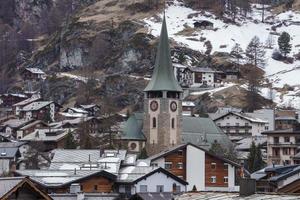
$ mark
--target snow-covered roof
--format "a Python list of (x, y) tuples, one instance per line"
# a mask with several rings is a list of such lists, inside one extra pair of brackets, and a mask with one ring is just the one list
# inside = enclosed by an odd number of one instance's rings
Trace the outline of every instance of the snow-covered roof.
[(28, 97), (24, 94), (16, 93), (8, 93), (0, 95), (1, 96), (7, 96), (5, 97), (10, 96), (11, 96), (23, 98), (27, 98)]
[(71, 107), (73, 108), (67, 108), (69, 109), (76, 113), (79, 113), (88, 114), (88, 111), (85, 110), (81, 108)]
[(33, 130), (35, 131), (31, 133), (22, 138), (21, 141), (58, 141), (65, 137), (68, 133), (69, 133), (70, 129), (50, 129), (46, 128), (48, 129), (39, 129)]
[(219, 119), (224, 117), (228, 115), (235, 115), (249, 121), (253, 123), (268, 123), (268, 121), (263, 120), (259, 118), (252, 117), (244, 113), (232, 112), (227, 112), (229, 113), (224, 113), (213, 120), (215, 121), (219, 120)]
[(214, 70), (211, 68), (196, 67), (190, 67), (189, 69), (194, 72), (198, 72), (209, 73), (219, 73), (219, 71)]
[(2, 123), (3, 126), (7, 126), (13, 128), (19, 128), (23, 126), (24, 126), (32, 121), (33, 120), (19, 119), (11, 119)]
[(191, 101), (183, 101), (182, 104), (182, 106), (189, 107), (194, 107), (195, 105), (195, 103)]
[(38, 95), (33, 95), (33, 96), (29, 98), (24, 100), (24, 101), (19, 102), (13, 105), (14, 106), (24, 106), (35, 101), (37, 101), (41, 99), (42, 98)]
[(27, 105), (22, 108), (22, 111), (36, 111), (41, 109), (45, 107), (46, 106), (50, 105), (50, 104), (54, 102), (52, 101), (35, 101), (37, 102), (33, 102)]
[(261, 145), (267, 142), (267, 137), (265, 136), (259, 136), (257, 137), (248, 137), (241, 140), (237, 142), (238, 145), (234, 148), (237, 150), (246, 150), (250, 149), (250, 147), (253, 141), (257, 147), (257, 145)]
[(25, 69), (34, 74), (43, 74), (43, 75), (46, 73), (41, 70), (42, 69), (36, 68), (27, 68)]
[(59, 114), (65, 117), (70, 118), (83, 118), (87, 116), (87, 114), (79, 113), (73, 113), (63, 112), (59, 112)]

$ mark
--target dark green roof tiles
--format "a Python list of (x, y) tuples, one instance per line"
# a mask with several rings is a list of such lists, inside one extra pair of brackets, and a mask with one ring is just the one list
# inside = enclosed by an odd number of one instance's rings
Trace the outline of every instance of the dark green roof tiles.
[(182, 89), (175, 78), (173, 70), (170, 51), (169, 42), (165, 17), (164, 15), (163, 21), (160, 38), (156, 58), (155, 66), (153, 74), (151, 80), (148, 84), (144, 91), (169, 91), (182, 92)]

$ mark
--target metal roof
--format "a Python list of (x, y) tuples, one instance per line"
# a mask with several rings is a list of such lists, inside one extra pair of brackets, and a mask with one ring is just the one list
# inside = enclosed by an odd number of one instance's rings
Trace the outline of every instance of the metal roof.
[(144, 91), (173, 91), (180, 92), (184, 91), (182, 89), (175, 78), (173, 70), (170, 51), (168, 34), (167, 32), (167, 28), (165, 16), (164, 15), (161, 31), (158, 49), (156, 57), (156, 60), (154, 69), (152, 77), (150, 81)]
[(144, 135), (142, 130), (143, 128), (143, 121), (138, 119), (134, 113), (133, 115), (131, 115), (127, 121), (126, 120), (125, 126), (123, 130), (123, 132), (121, 136), (121, 139), (140, 140), (146, 140), (146, 139)]
[(230, 193), (212, 192), (202, 192), (198, 193), (186, 193), (177, 197), (175, 197), (175, 200), (267, 200), (294, 200), (299, 199), (299, 195), (294, 195), (266, 194), (255, 194), (248, 196), (241, 196), (240, 197), (238, 193)]
[(19, 148), (17, 147), (11, 147), (9, 148), (0, 148), (0, 159), (14, 158), (19, 151)]
[(0, 198), (10, 191), (12, 189), (18, 184), (23, 181), (24, 177), (8, 177), (4, 178), (0, 178)]
[(182, 140), (182, 142), (187, 143), (191, 143), (197, 145), (210, 147), (211, 144), (216, 141), (222, 145), (227, 147), (227, 146), (232, 144), (232, 143), (227, 136), (214, 122), (213, 120), (209, 118), (193, 117), (187, 116), (183, 116)]

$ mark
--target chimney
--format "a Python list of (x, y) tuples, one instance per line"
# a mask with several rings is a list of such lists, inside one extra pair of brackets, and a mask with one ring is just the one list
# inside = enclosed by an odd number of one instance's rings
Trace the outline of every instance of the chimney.
[(81, 192), (81, 188), (79, 183), (74, 183), (70, 185), (70, 194), (77, 194)]

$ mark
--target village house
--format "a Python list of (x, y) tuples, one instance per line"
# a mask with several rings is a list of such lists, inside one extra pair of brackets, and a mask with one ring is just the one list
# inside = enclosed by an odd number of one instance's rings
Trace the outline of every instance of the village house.
[(195, 106), (195, 103), (191, 101), (183, 101), (182, 104), (182, 115), (191, 116), (193, 115)]
[(292, 129), (298, 127), (296, 126), (300, 126), (298, 120), (298, 114), (296, 111), (292, 110), (281, 110), (279, 109), (275, 111), (275, 129), (277, 130)]
[(40, 120), (35, 120), (37, 121), (32, 121), (32, 122), (20, 128), (16, 131), (17, 135), (16, 137), (17, 139), (21, 139), (26, 136), (30, 133), (31, 133), (37, 129), (44, 129), (48, 127), (49, 125), (46, 123)]
[(5, 200), (9, 200), (13, 199), (18, 200), (42, 200), (40, 199), (47, 200), (53, 200), (50, 196), (44, 193), (39, 189), (35, 185), (29, 178), (25, 177), (3, 177), (5, 178), (0, 178), (0, 199)]
[(15, 104), (24, 100), (28, 98), (27, 96), (23, 94), (11, 93), (6, 93), (8, 94), (4, 94), (0, 95), (0, 106), (3, 107), (8, 107), (10, 108)]
[(21, 75), (23, 79), (23, 80), (28, 81), (28, 80), (31, 81), (37, 81), (42, 80), (46, 78), (46, 74), (41, 69), (37, 68), (24, 68), (21, 73)]
[(238, 178), (238, 173), (240, 169), (240, 165), (234, 162), (217, 155), (211, 153), (207, 150), (195, 145), (189, 143), (187, 144), (179, 145), (175, 147), (152, 156), (148, 158), (152, 166), (156, 166), (161, 167), (167, 170), (177, 176), (187, 181), (190, 184), (186, 187), (188, 191), (194, 190), (201, 191), (225, 191), (229, 192), (238, 191), (239, 187), (235, 180)]
[(222, 81), (222, 76), (223, 72), (217, 71), (210, 68), (196, 67), (185, 67), (181, 65), (177, 64), (175, 65), (174, 66), (174, 73), (177, 79), (180, 84), (181, 85), (185, 87), (199, 87), (203, 86), (208, 87), (217, 87)]
[(36, 129), (31, 133), (20, 139), (20, 141), (27, 142), (28, 142), (28, 145), (35, 144), (39, 144), (41, 149), (46, 152), (58, 148), (64, 148), (65, 144), (65, 140), (68, 133), (75, 131), (72, 129), (53, 129), (48, 128), (44, 129)]
[(299, 130), (291, 129), (284, 129), (286, 130), (281, 130), (267, 131), (262, 133), (262, 134), (267, 136), (267, 161), (268, 165), (274, 164), (279, 165), (287, 165), (300, 164), (299, 162), (293, 159), (293, 157), (297, 155), (298, 151), (298, 147), (300, 143), (300, 132)]
[(20, 112), (23, 108), (24, 107), (29, 104), (33, 102), (41, 100), (41, 99), (40, 95), (33, 95), (33, 96), (29, 98), (15, 104), (14, 103), (12, 107), (13, 111), (13, 114), (14, 112), (16, 116), (19, 116), (20, 114)]
[(48, 122), (55, 121), (55, 117), (61, 107), (61, 106), (56, 103), (52, 101), (35, 101), (25, 106), (20, 110), (19, 111), (20, 113), (20, 117), (29, 120), (33, 119), (38, 120), (42, 120)]
[(18, 169), (18, 160), (22, 155), (23, 148), (25, 144), (24, 142), (0, 142), (0, 176), (8, 173), (15, 170), (17, 167)]
[(30, 123), (34, 122), (34, 120), (20, 119), (10, 119), (6, 121), (5, 120), (2, 124), (1, 122), (1, 130), (4, 135), (9, 138), (17, 138), (17, 131), (21, 129), (23, 127)]
[(59, 113), (62, 117), (66, 119), (83, 118), (88, 117), (89, 112), (81, 108), (76, 108), (72, 107), (74, 108), (68, 108), (64, 110), (65, 111)]
[(211, 116), (216, 124), (230, 137), (232, 141), (236, 141), (249, 136), (261, 136), (261, 132), (268, 130), (268, 121), (263, 120), (258, 118), (252, 117), (244, 113), (230, 112), (226, 113), (223, 113), (219, 115), (215, 115)]
[(18, 170), (14, 173), (19, 176), (28, 176), (31, 180), (37, 184), (40, 189), (48, 193), (57, 194), (53, 196), (58, 196), (64, 194), (85, 193), (120, 194), (121, 198), (129, 197), (137, 193), (150, 192), (164, 192), (177, 193), (186, 192), (186, 188), (187, 182), (183, 180), (164, 169), (150, 166), (143, 162), (136, 162), (137, 154), (129, 154), (124, 150), (74, 150), (56, 149), (54, 153), (49, 169), (41, 170)]
[(293, 194), (299, 194), (300, 190), (300, 166), (298, 165), (290, 165), (286, 166), (280, 165), (274, 165), (274, 164), (269, 166), (251, 174), (251, 178), (255, 179), (256, 181), (256, 191), (259, 192), (272, 192)]

